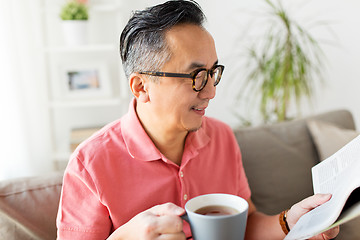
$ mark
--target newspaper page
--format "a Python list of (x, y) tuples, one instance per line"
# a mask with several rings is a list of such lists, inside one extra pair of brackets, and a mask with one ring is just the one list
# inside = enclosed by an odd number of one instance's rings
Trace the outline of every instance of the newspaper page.
[(312, 171), (314, 192), (317, 193), (331, 193), (332, 197), (329, 201), (302, 216), (293, 228), (285, 238), (285, 240), (296, 240), (307, 239), (332, 227), (336, 226), (352, 219), (360, 214), (360, 206), (356, 203), (349, 207), (347, 211), (339, 217), (351, 193), (360, 186), (360, 175), (358, 174), (360, 170), (360, 136), (358, 136), (345, 146), (333, 155), (317, 165), (313, 167)]
[(353, 168), (356, 163), (352, 163), (357, 160), (360, 162), (360, 136), (358, 136), (349, 143), (334, 154), (325, 160), (313, 167), (312, 170), (313, 183), (314, 193), (333, 193), (334, 189), (337, 185), (337, 179), (342, 178), (342, 175), (346, 174), (345, 170)]

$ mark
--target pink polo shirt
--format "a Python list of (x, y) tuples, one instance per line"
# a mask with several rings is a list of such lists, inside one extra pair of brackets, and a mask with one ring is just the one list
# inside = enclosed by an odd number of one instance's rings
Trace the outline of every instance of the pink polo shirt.
[[(179, 166), (167, 159), (155, 146), (144, 130), (137, 117), (134, 106), (136, 102), (133, 100), (126, 115), (119, 120), (109, 124), (81, 144), (73, 154), (65, 172), (60, 204), (57, 219), (58, 235), (59, 239), (105, 239), (116, 229), (139, 213), (156, 205), (171, 202), (179, 206), (183, 207), (188, 200), (201, 194), (214, 193), (228, 193), (237, 195), (246, 199), (250, 198), (250, 191), (243, 167), (239, 148), (231, 129), (223, 123), (212, 118), (204, 117), (202, 127), (197, 131), (189, 133), (186, 139), (181, 165)], [(185, 225), (184, 230), (187, 236), (191, 236), (189, 226)]]

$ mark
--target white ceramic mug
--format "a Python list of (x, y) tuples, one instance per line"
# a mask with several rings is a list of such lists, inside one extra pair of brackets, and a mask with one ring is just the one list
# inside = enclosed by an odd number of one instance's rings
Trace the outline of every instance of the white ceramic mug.
[[(207, 195), (202, 195), (189, 200), (185, 205), (186, 215), (182, 218), (189, 222), (194, 240), (243, 240), (244, 238), (246, 226), (248, 209), (248, 205), (247, 201), (240, 197), (228, 194), (205, 194)], [(224, 206), (225, 208), (229, 207), (235, 209), (235, 213), (227, 215), (206, 215), (195, 213), (200, 209), (209, 206)]]

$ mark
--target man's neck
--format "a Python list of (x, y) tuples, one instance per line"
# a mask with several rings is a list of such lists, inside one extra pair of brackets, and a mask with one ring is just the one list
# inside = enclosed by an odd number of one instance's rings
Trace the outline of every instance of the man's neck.
[(178, 165), (182, 164), (181, 163), (185, 142), (186, 137), (188, 133), (187, 131), (180, 132), (167, 129), (161, 124), (152, 124), (155, 122), (147, 118), (145, 113), (144, 114), (136, 108), (138, 117), (143, 127), (147, 134), (162, 154), (168, 159)]
[(183, 136), (170, 139), (171, 138), (161, 138), (151, 137), (151, 138), (155, 145), (164, 156), (171, 161), (178, 165), (182, 164), (181, 163), (183, 154), (186, 135)]

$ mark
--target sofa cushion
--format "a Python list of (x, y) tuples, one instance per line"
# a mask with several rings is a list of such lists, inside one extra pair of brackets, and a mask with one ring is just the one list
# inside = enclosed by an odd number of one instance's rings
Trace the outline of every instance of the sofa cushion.
[(355, 128), (351, 113), (345, 110), (338, 110), (302, 119), (265, 126), (238, 129), (234, 130), (235, 135), (241, 149), (244, 167), (247, 175), (252, 193), (252, 199), (258, 210), (267, 214), (276, 214), (290, 207), (295, 203), (313, 194), (311, 172), (311, 167), (319, 162), (318, 155), (313, 142), (306, 125), (306, 121), (310, 119), (314, 119), (326, 121), (335, 124), (340, 127), (351, 129)]
[(44, 176), (14, 179), (0, 182), (0, 239), (56, 239), (56, 227), (55, 222), (60, 196), (62, 181), (62, 173), (54, 173)]
[(307, 123), (308, 128), (315, 144), (320, 160), (321, 161), (329, 157), (357, 136), (360, 134), (357, 131), (349, 129), (341, 128), (333, 124), (328, 123), (323, 121), (313, 120), (309, 120)]

